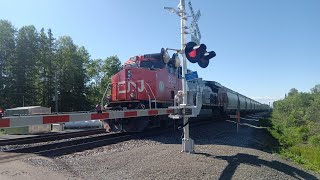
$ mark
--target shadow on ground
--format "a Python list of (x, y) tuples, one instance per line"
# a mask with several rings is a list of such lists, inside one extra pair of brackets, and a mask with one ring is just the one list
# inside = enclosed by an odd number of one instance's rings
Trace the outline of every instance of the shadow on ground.
[(214, 156), (210, 154), (206, 153), (194, 153), (198, 155), (203, 155), (207, 157), (211, 157), (217, 159), (224, 160), (228, 162), (228, 164), (224, 170), (223, 171), (219, 179), (227, 180), (232, 179), (232, 177), (235, 173), (238, 166), (242, 164), (259, 167), (264, 166), (271, 168), (280, 172), (282, 172), (294, 178), (299, 179), (306, 179), (311, 180), (316, 179), (318, 178), (308, 173), (296, 168), (283, 163), (278, 161), (268, 161), (258, 158), (258, 156), (251, 155), (247, 154), (239, 153), (233, 156)]
[[(225, 121), (215, 122), (201, 126), (194, 127), (190, 127), (190, 137), (194, 140), (196, 145), (226, 145), (240, 147), (250, 148), (260, 150), (271, 153), (274, 147), (278, 145), (276, 140), (272, 138), (265, 128), (259, 127), (258, 122), (249, 119), (242, 119), (237, 129), (237, 124), (233, 121)], [(172, 131), (164, 135), (147, 138), (144, 139), (156, 141), (166, 144), (181, 144), (183, 136), (183, 130), (174, 130), (172, 127)]]

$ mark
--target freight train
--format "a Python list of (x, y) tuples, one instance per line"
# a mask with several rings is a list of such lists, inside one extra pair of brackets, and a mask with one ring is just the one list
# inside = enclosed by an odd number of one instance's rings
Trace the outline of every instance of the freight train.
[[(149, 109), (166, 108), (174, 105), (174, 100), (176, 95), (182, 88), (182, 80), (180, 62), (176, 53), (173, 54), (171, 58), (166, 50), (162, 48), (160, 53), (148, 54), (136, 56), (132, 57), (124, 63), (122, 70), (116, 74), (112, 76), (111, 81), (103, 97), (107, 102), (106, 109), (115, 111), (131, 109)], [(228, 88), (223, 86), (218, 82), (199, 79), (188, 81), (187, 85), (190, 92), (201, 92), (202, 109), (198, 117), (210, 117), (213, 119), (225, 119), (231, 114), (235, 114), (236, 110), (240, 110), (241, 113), (251, 113), (269, 110), (269, 106), (258, 102)], [(156, 116), (150, 117), (123, 119), (105, 120), (105, 127), (113, 131), (117, 130), (128, 131), (139, 131), (149, 127), (163, 125), (167, 125), (173, 121), (168, 120), (168, 116)], [(190, 73), (191, 69), (186, 71)]]

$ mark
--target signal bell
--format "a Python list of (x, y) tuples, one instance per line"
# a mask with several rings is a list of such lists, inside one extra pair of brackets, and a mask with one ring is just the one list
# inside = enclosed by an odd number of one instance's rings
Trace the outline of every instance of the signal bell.
[(188, 42), (186, 45), (185, 50), (185, 54), (187, 59), (192, 63), (197, 63), (198, 61), (198, 65), (203, 68), (205, 68), (208, 66), (209, 62), (210, 59), (216, 56), (216, 53), (213, 51), (207, 52), (207, 48), (205, 44), (202, 44), (198, 45), (194, 42)]

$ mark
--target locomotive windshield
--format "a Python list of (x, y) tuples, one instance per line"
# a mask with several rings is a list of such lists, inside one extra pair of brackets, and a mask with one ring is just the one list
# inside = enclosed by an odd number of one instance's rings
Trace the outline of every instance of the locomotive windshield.
[(140, 67), (145, 68), (154, 69), (158, 68), (162, 68), (164, 67), (164, 63), (162, 61), (158, 60), (154, 60), (150, 61), (151, 60), (147, 61), (141, 61), (140, 63)]

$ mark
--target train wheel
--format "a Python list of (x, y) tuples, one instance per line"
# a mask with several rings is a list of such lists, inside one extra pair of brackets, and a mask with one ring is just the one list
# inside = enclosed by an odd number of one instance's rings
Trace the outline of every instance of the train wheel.
[[(123, 132), (123, 127), (122, 127), (123, 122), (122, 118), (119, 118), (115, 119), (108, 119), (103, 121), (104, 130), (105, 128), (106, 130), (106, 132)], [(120, 106), (115, 106), (117, 107), (113, 107), (109, 110), (116, 111), (121, 111), (124, 109)]]
[(150, 121), (149, 122), (149, 117), (138, 117), (136, 118), (131, 118), (125, 119), (124, 123), (122, 125), (123, 130), (127, 132), (140, 132), (146, 129), (149, 125)]
[(111, 119), (109, 120), (105, 120), (103, 121), (104, 127), (105, 128), (107, 132), (122, 132), (123, 130), (122, 119)]

